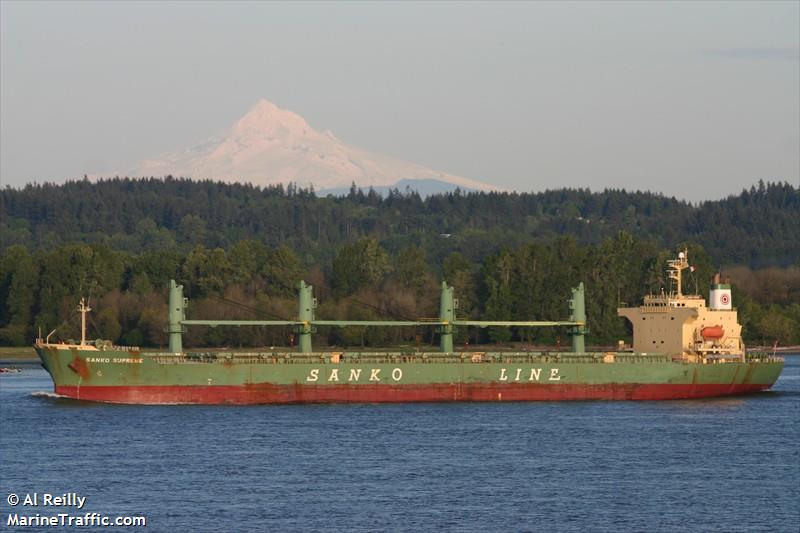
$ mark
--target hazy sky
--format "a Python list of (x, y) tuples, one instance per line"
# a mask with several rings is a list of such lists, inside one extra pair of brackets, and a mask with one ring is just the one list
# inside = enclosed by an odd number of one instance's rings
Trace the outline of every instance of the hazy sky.
[(693, 200), (724, 197), (763, 179), (800, 183), (800, 2), (457, 3), (305, 3), (11, 2), (3, 0), (0, 9), (0, 175), (3, 185), (19, 186), (31, 181), (61, 181), (83, 175), (132, 167), (139, 160), (188, 146), (223, 131), (261, 97), (301, 114), (318, 130), (328, 129), (350, 144), (511, 189), (533, 191), (564, 186), (653, 190)]

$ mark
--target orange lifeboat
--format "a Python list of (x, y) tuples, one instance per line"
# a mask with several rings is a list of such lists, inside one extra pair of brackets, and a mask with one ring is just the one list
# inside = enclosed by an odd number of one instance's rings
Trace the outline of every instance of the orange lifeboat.
[(721, 339), (724, 335), (724, 330), (722, 326), (711, 326), (705, 327), (701, 330), (701, 335), (705, 340), (714, 339)]

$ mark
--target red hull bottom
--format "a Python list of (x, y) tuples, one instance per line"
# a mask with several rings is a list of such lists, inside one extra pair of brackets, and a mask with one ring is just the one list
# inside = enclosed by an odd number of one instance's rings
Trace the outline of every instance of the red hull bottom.
[(578, 384), (567, 385), (515, 384), (479, 384), (381, 385), (329, 385), (323, 386), (254, 384), (234, 386), (55, 386), (55, 393), (71, 398), (88, 401), (133, 404), (241, 404), (322, 403), (348, 403), (475, 401), (544, 401), (609, 400), (669, 400), (705, 398), (753, 393), (770, 388), (770, 384), (605, 384), (600, 385)]

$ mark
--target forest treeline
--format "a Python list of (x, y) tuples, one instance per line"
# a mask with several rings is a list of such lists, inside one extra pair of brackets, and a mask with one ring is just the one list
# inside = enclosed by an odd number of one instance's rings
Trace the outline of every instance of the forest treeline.
[[(296, 317), (295, 289), (300, 278), (314, 285), (319, 304), (315, 314), (322, 319), (412, 319), (437, 316), (440, 283), (443, 279), (455, 287), (459, 318), (552, 320), (568, 318), (569, 289), (581, 281), (585, 282), (590, 343), (610, 344), (629, 336), (629, 326), (615, 314), (618, 305), (637, 305), (644, 294), (665, 289), (665, 265), (678, 246), (686, 246), (695, 271), (686, 278), (684, 289), (706, 295), (718, 260), (697, 242), (679, 242), (669, 248), (623, 231), (596, 244), (582, 244), (571, 235), (500, 247), (478, 260), (458, 251), (449, 251), (434, 268), (435, 252), (411, 242), (394, 251), (376, 237), (360, 237), (339, 246), (328, 262), (304, 262), (303, 253), (283, 244), (275, 246), (260, 240), (242, 239), (224, 248), (195, 243), (187, 251), (178, 246), (152, 247), (139, 252), (116, 249), (106, 242), (61, 244), (31, 250), (18, 243), (5, 248), (0, 265), (0, 344), (29, 345), (40, 330), (44, 336), (55, 327), (58, 339), (77, 338), (79, 320), (75, 308), (80, 296), (90, 297), (89, 336), (127, 345), (163, 347), (166, 343), (167, 283), (172, 278), (183, 284), (189, 300), (189, 318), (245, 319), (264, 318), (290, 319)], [(741, 285), (734, 278), (734, 303), (739, 309), (746, 340), (760, 344), (800, 343), (800, 270), (796, 267), (752, 271), (746, 266), (734, 272), (745, 277)], [(344, 346), (426, 345), (437, 341), (433, 328), (318, 328), (314, 343)], [(185, 337), (187, 346), (286, 346), (294, 342), (291, 328), (190, 327)], [(462, 328), (456, 334), (457, 344), (516, 341), (524, 344), (569, 345), (565, 329), (499, 328), (482, 329)]]
[(759, 183), (733, 197), (694, 204), (652, 193), (609, 190), (593, 193), (586, 189), (563, 189), (537, 193), (459, 192), (422, 197), (415, 192), (395, 190), (384, 196), (354, 188), (344, 197), (320, 197), (311, 189), (282, 185), (264, 187), (168, 177), (164, 179), (137, 179), (79, 180), (61, 184), (37, 184), (0, 190), (0, 239), (4, 248), (17, 243), (31, 250), (51, 250), (65, 243), (95, 244), (134, 254), (152, 250), (172, 250), (186, 254), (198, 244), (211, 249), (229, 249), (243, 239), (255, 240), (273, 248), (284, 245), (296, 252), (303, 265), (328, 265), (341, 247), (363, 238), (374, 238), (393, 256), (409, 245), (422, 246), (429, 264), (438, 272), (446, 256), (459, 251), (468, 261), (476, 264), (505, 247), (516, 249), (527, 244), (571, 235), (580, 244), (597, 245), (623, 231), (667, 249), (688, 241), (701, 245), (717, 264), (740, 264), (752, 268), (796, 266), (800, 258), (800, 191), (787, 183)]

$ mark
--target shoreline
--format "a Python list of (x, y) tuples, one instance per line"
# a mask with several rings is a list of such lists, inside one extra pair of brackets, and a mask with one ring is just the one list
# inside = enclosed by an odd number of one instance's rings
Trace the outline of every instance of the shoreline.
[(800, 353), (800, 345), (792, 345), (788, 346), (780, 346), (776, 347), (772, 346), (756, 346), (748, 347), (747, 350), (749, 352), (756, 352), (754, 351), (763, 352), (788, 353)]

